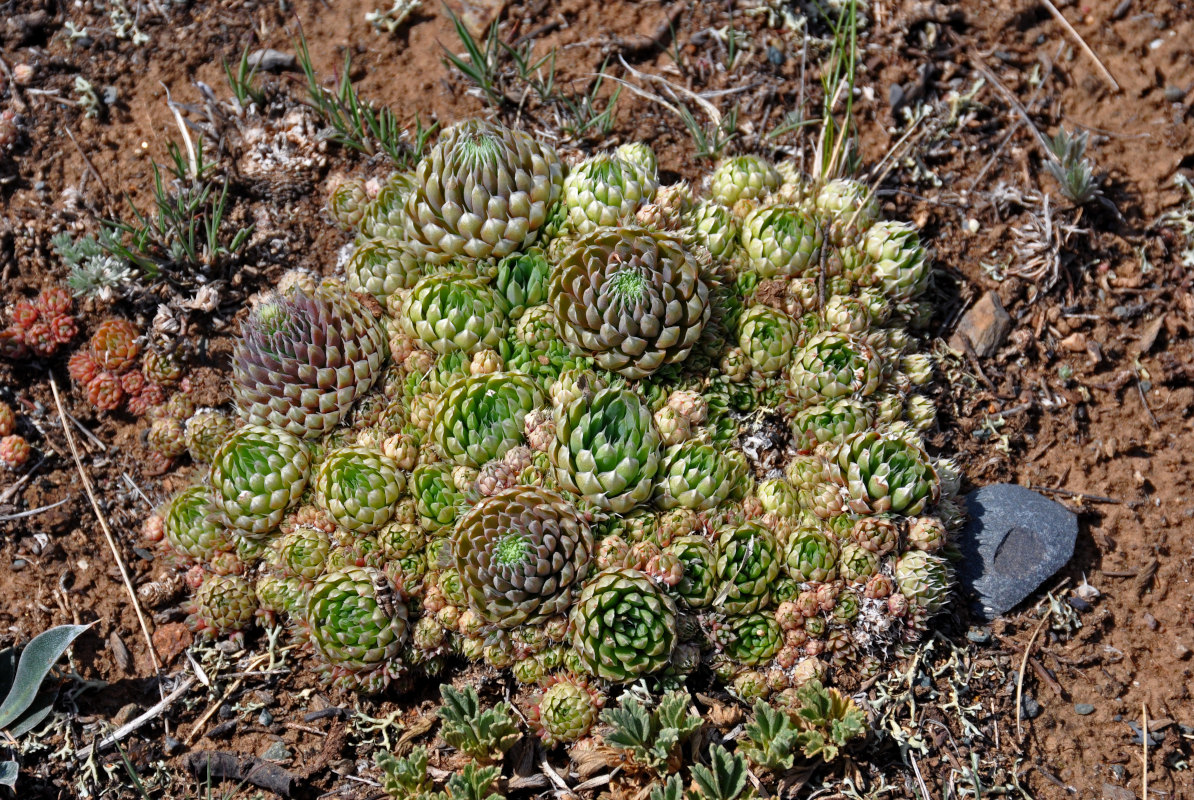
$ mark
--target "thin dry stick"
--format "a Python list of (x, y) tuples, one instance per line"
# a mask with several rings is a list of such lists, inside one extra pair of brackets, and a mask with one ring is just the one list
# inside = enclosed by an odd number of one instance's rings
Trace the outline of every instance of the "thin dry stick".
[(29, 480), (45, 460), (44, 455), (34, 467), (0, 494), (0, 504), (7, 502), (19, 489), (23, 484)]
[(915, 775), (924, 800), (932, 800), (922, 776), (922, 774), (914, 754), (910, 752), (909, 754), (912, 760), (912, 763)]
[(229, 697), (241, 686), (248, 674), (252, 673), (254, 669), (268, 660), (270, 654), (263, 654), (251, 660), (247, 666), (246, 672), (230, 684), (217, 700), (213, 702), (201, 717), (195, 723), (187, 737), (185, 743), (188, 747), (194, 742), (208, 721), (222, 705), (225, 699)]
[(76, 150), (82, 159), (88, 171), (96, 180), (104, 194), (106, 204), (110, 197), (110, 193), (103, 179), (90, 159), (82, 149), (69, 126), (64, 126), (63, 129), (71, 140)]
[(1102, 61), (1088, 45), (1051, 0), (1040, 0), (1046, 7), (1097, 66), (1114, 91), (1120, 92), (1120, 86), (1109, 70)]
[(1147, 704), (1142, 702), (1142, 745), (1143, 749), (1142, 758), (1142, 800), (1147, 800), (1148, 792), (1148, 745), (1149, 733)]
[(188, 676), (171, 693), (145, 712), (106, 736), (97, 743), (82, 748), (75, 753), (75, 759), (87, 759), (94, 750), (102, 750), (119, 741), (142, 726), (146, 723), (159, 716), (192, 687), (195, 682), (194, 676)]
[(68, 424), (55, 379), (50, 375), (50, 384), (65, 436), (85, 491), (121, 574), (127, 592), (132, 601), (156, 674), (162, 667), (155, 649), (145, 616), (127, 569), (105, 517), (100, 508), (89, 477), (82, 463), (74, 437)]
[(88, 439), (91, 443), (95, 445), (103, 452), (107, 452), (107, 446), (89, 430), (76, 418), (68, 412), (66, 416)]
[(1021, 721), (1022, 717), (1022, 705), (1024, 677), (1031, 651), (1038, 636), (1046, 623), (1051, 618), (1047, 612), (1037, 626), (1025, 648), (1017, 678), (1016, 699), (1016, 716), (1017, 740), (1022, 739)]
[(11, 514), (0, 516), (0, 523), (33, 516), (58, 507), (68, 502), (71, 498), (67, 497), (55, 503)]

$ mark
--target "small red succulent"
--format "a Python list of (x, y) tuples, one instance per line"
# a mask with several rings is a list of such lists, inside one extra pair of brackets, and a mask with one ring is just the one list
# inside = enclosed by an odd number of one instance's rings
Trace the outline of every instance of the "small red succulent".
[(69, 292), (58, 286), (51, 286), (42, 290), (36, 300), (36, 304), (41, 312), (50, 317), (69, 315), (73, 309), (73, 300)]
[(24, 466), (29, 460), (31, 449), (27, 441), (18, 434), (11, 434), (0, 438), (0, 466), (12, 470), (17, 470)]
[(81, 350), (72, 354), (68, 362), (68, 373), (73, 381), (78, 384), (84, 386), (94, 378), (99, 371), (99, 367), (89, 351)]
[(140, 332), (131, 321), (121, 318), (111, 318), (100, 324), (91, 337), (90, 344), (92, 355), (101, 368), (118, 373), (122, 372), (133, 366), (140, 354), (140, 345), (136, 342)]
[(86, 384), (85, 389), (88, 401), (99, 410), (106, 411), (116, 411), (124, 400), (124, 393), (121, 387), (119, 378), (113, 373), (106, 371), (102, 371), (97, 374)]
[(41, 316), (39, 309), (35, 303), (27, 300), (21, 300), (14, 305), (12, 313), (13, 321), (13, 326), (20, 332), (26, 330), (38, 322)]
[(48, 323), (52, 337), (56, 345), (64, 345), (68, 343), (76, 337), (78, 333), (78, 327), (74, 318), (68, 314), (58, 314), (50, 317)]

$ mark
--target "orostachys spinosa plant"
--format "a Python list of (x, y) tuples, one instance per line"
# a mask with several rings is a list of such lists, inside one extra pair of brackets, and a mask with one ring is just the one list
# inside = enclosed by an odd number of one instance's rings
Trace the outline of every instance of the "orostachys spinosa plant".
[[(181, 567), (198, 565), (193, 622), (209, 635), (241, 634), (259, 619), (284, 619), (329, 680), (366, 691), (398, 690), (411, 675), (440, 676), (447, 665), (478, 661), (529, 685), (526, 709), (545, 744), (575, 742), (595, 726), (612, 685), (644, 680), (675, 688), (701, 666), (742, 699), (808, 707), (796, 691), (848, 702), (820, 686), (855, 687), (924, 633), (952, 590), (949, 538), (961, 521), (956, 467), (929, 455), (919, 433), (933, 424), (933, 359), (922, 349), (929, 261), (912, 225), (882, 219), (870, 188), (845, 178), (814, 186), (794, 169), (750, 154), (731, 158), (713, 170), (703, 191), (684, 183), (660, 187), (654, 153), (641, 142), (567, 166), (546, 143), (491, 122), (466, 122), (448, 129), (420, 163), (368, 193), (355, 184), (337, 188), (328, 209), (344, 227), (359, 231), (346, 282), (301, 280), (260, 300), (243, 324), (232, 362), (233, 397), (242, 425), (204, 425), (209, 473), (162, 508), (167, 541)], [(855, 710), (841, 710), (834, 720), (761, 717), (751, 758), (771, 766), (789, 763), (790, 748), (821, 753), (855, 735)]]

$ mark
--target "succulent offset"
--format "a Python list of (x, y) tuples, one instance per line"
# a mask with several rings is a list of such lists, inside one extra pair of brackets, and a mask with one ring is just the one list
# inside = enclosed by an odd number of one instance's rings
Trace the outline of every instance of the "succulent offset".
[(500, 258), (520, 250), (534, 242), (562, 188), (564, 170), (556, 153), (525, 132), (512, 130), (491, 122), (465, 121), (446, 130), (440, 140), (416, 168), (406, 206), (408, 237), (420, 247), (422, 259), (436, 267), (459, 257), (475, 259)]
[(381, 374), (386, 355), (386, 340), (379, 320), (350, 293), (331, 286), (321, 286), (310, 292), (296, 288), (285, 294), (272, 295), (257, 305), (244, 325), (233, 358), (233, 384), (237, 410), (251, 424), (268, 425), (308, 439), (329, 433), (340, 423), (355, 400), (366, 393)]
[(698, 340), (711, 312), (708, 305), (709, 291), (696, 258), (682, 247), (679, 241), (663, 233), (636, 226), (601, 227), (575, 241), (553, 272), (548, 294), (565, 341), (591, 355), (599, 366), (633, 380), (643, 378), (668, 364), (684, 360)]
[(261, 425), (247, 425), (227, 437), (214, 454), (209, 474), (216, 520), (238, 535), (249, 539), (266, 537), (276, 529), (288, 508), (300, 498), (309, 480), (310, 454), (302, 439), (285, 431)]
[[(659, 186), (660, 167), (650, 146), (633, 142), (566, 167), (549, 145), (495, 123), (465, 122), (448, 129), (412, 172), (339, 184), (328, 204), (333, 218), (358, 236), (345, 265), (346, 285), (299, 276), (288, 290), (263, 297), (244, 324), (233, 357), (233, 396), (244, 425), (209, 409), (155, 422), (150, 436), (164, 450), (210, 461), (208, 480), (176, 494), (161, 510), (161, 532), (177, 563), (202, 573), (191, 622), (206, 635), (238, 634), (254, 623), (289, 625), (328, 679), (373, 693), (409, 674), (438, 675), (457, 659), (486, 663), (541, 691), (528, 715), (547, 746), (583, 740), (595, 722), (608, 683), (683, 679), (702, 666), (746, 700), (787, 692), (830, 674), (848, 682), (919, 636), (948, 601), (953, 572), (944, 555), (961, 518), (957, 467), (928, 455), (919, 433), (934, 424), (933, 364), (914, 331), (933, 311), (919, 299), (929, 283), (929, 261), (912, 225), (882, 220), (867, 186), (849, 180), (809, 183), (794, 165), (742, 154), (716, 167), (702, 192), (686, 183)], [(103, 407), (115, 408), (138, 387), (124, 378), (140, 354), (136, 331), (111, 322), (71, 373)], [(501, 748), (460, 712), (451, 724), (455, 745), (494, 757), (515, 738), (505, 714), (491, 715)], [(177, 380), (160, 358), (150, 371), (161, 380)]]
[(482, 500), (460, 519), (455, 532), (453, 546), (455, 562), (470, 609), (497, 628), (511, 628), (567, 612), (587, 574), (595, 550), (591, 528), (571, 503), (558, 493), (538, 487), (515, 487)]

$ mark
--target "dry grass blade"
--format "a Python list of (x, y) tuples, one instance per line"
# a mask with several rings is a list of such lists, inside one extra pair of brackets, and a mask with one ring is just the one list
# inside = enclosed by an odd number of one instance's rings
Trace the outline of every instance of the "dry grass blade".
[(686, 88), (673, 83), (658, 75), (652, 75), (640, 72), (627, 64), (628, 63), (619, 55), (619, 60), (623, 67), (632, 75), (637, 78), (654, 82), (661, 84), (674, 93), (678, 93), (691, 99), (706, 113), (715, 125), (721, 125), (721, 114), (715, 106), (703, 97)]
[(925, 783), (917, 760), (914, 754), (910, 752), (909, 755), (911, 759), (916, 780), (923, 800), (932, 800)]
[(1017, 739), (1022, 739), (1022, 730), (1021, 726), (1024, 677), (1030, 655), (1036, 640), (1043, 628), (1050, 618), (1047, 612), (1039, 622), (1025, 648), (1017, 675), (1016, 696), (1015, 702), (1016, 708), (1016, 717)]
[(70, 498), (68, 497), (55, 503), (7, 515), (0, 516), (0, 522), (5, 522), (30, 517), (58, 507), (68, 502)]
[(1147, 704), (1143, 702), (1142, 707), (1142, 795), (1141, 793), (1142, 800), (1147, 800), (1148, 794), (1148, 772), (1149, 766), (1148, 755), (1149, 725)]
[(110, 528), (97, 500), (91, 481), (82, 463), (75, 439), (67, 422), (66, 415), (55, 379), (51, 375), (50, 385), (66, 439), (85, 491), (121, 574), (125, 587), (134, 607), (155, 671), (160, 671), (161, 666), (145, 616), (130, 576)]
[(254, 658), (249, 662), (245, 674), (233, 681), (209, 707), (205, 712), (194, 724), (184, 743), (189, 746), (194, 743), (204, 729), (207, 723), (228, 697), (232, 696), (240, 687), (243, 683), (247, 674), (251, 674), (253, 670), (268, 661), (272, 654), (267, 653)]
[(1055, 18), (1066, 30), (1088, 56), (1097, 66), (1114, 91), (1121, 91), (1120, 86), (1109, 70), (1095, 52), (1087, 44), (1081, 36), (1051, 0), (1040, 0)]

